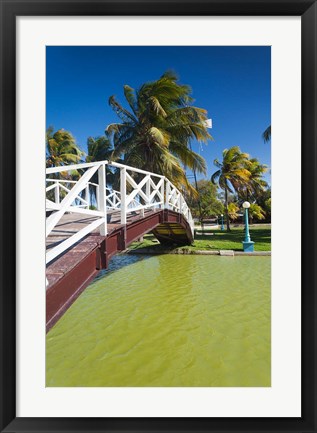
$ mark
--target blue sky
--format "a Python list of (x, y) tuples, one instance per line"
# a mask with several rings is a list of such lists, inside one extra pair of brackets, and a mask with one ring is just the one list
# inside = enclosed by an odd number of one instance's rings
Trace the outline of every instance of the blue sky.
[[(212, 163), (215, 158), (222, 159), (222, 149), (237, 146), (270, 167), (271, 161), (270, 143), (263, 143), (262, 133), (271, 122), (271, 47), (185, 47), (173, 46), (151, 47), (84, 47), (62, 46), (60, 47), (47, 47), (46, 66), (46, 124), (57, 129), (63, 128), (72, 132), (81, 148), (86, 151), (87, 137), (103, 135), (107, 125), (119, 121), (108, 104), (109, 97), (114, 94), (124, 105), (123, 85), (127, 84), (135, 88), (139, 87), (145, 82), (157, 79), (167, 70), (173, 70), (178, 74), (180, 83), (191, 85), (195, 106), (205, 108), (213, 122), (213, 127), (210, 131), (215, 140), (201, 146), (193, 141), (193, 150), (200, 152), (207, 162), (208, 170), (208, 179), (216, 169)], [(270, 176), (268, 172), (266, 179), (270, 184)]]

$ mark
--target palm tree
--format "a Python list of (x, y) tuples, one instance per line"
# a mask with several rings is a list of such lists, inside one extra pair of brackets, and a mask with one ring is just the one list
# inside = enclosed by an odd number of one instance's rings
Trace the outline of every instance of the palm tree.
[(107, 126), (106, 133), (113, 143), (114, 147), (113, 158), (116, 159), (122, 156), (125, 164), (133, 166), (149, 171), (164, 175), (180, 189), (185, 188), (190, 191), (195, 191), (193, 187), (186, 179), (185, 167), (206, 174), (206, 164), (204, 159), (198, 154), (192, 151), (190, 147), (190, 142), (193, 138), (203, 143), (212, 138), (209, 134), (206, 126), (207, 114), (206, 110), (189, 105), (193, 101), (190, 96), (191, 90), (189, 86), (177, 83), (178, 77), (173, 72), (167, 72), (157, 81), (144, 83), (137, 91), (127, 85), (124, 86), (124, 94), (130, 110), (125, 109), (112, 95), (108, 102), (122, 122)]
[(236, 221), (234, 220), (238, 219), (239, 215), (238, 213), (239, 209), (238, 205), (235, 203), (232, 202), (228, 204), (228, 213), (229, 219), (232, 221)]
[[(79, 163), (84, 153), (80, 149), (76, 143), (76, 141), (71, 132), (61, 129), (54, 132), (54, 129), (51, 125), (46, 132), (46, 167), (56, 167)], [(76, 180), (81, 176), (78, 170), (66, 171), (64, 172), (49, 174), (47, 178), (61, 178), (69, 180)], [(48, 199), (54, 200), (54, 191), (50, 191), (46, 194)], [(66, 194), (64, 190), (62, 189), (59, 194), (61, 199), (64, 198)], [(64, 184), (64, 186), (71, 188), (71, 184)]]
[(213, 164), (219, 169), (211, 176), (211, 180), (214, 184), (218, 184), (221, 189), (224, 190), (225, 200), (225, 207), (227, 230), (230, 231), (230, 227), (228, 207), (228, 192), (232, 194), (248, 182), (250, 177), (250, 173), (247, 168), (248, 159), (249, 155), (246, 153), (242, 153), (238, 146), (236, 146), (223, 150), (223, 159), (222, 163), (215, 159)]
[(262, 137), (265, 143), (266, 142), (267, 142), (271, 140), (271, 125), (269, 125), (264, 132), (263, 131)]
[[(112, 145), (109, 140), (106, 136), (101, 136), (97, 137), (88, 137), (87, 144), (88, 152), (86, 156), (86, 163), (101, 161), (110, 160), (112, 155), (113, 151)], [(106, 181), (108, 186), (112, 186), (114, 181), (114, 175), (108, 165), (106, 167)], [(91, 184), (89, 189), (91, 196), (96, 199), (96, 189)], [(90, 182), (98, 184), (98, 173), (95, 173), (91, 178)]]
[(263, 175), (268, 169), (266, 165), (260, 163), (258, 159), (254, 158), (246, 160), (246, 167), (250, 174), (248, 182), (244, 184), (244, 183), (237, 187), (237, 191), (238, 197), (241, 202), (245, 201), (256, 200), (256, 196), (268, 186), (267, 182), (263, 179)]
[(87, 144), (88, 152), (86, 156), (86, 162), (93, 162), (100, 161), (109, 160), (112, 154), (113, 150), (112, 146), (108, 138), (104, 136), (97, 137), (88, 137)]
[(260, 220), (266, 219), (265, 218), (265, 213), (261, 206), (255, 203), (251, 203), (250, 206), (249, 211), (250, 223), (252, 223), (253, 219)]
[(262, 208), (265, 214), (266, 223), (267, 222), (271, 222), (271, 188), (269, 187), (260, 191), (256, 194), (255, 199), (256, 203)]
[(79, 163), (81, 159), (84, 154), (76, 143), (76, 140), (70, 132), (63, 129), (60, 129), (55, 132), (51, 125), (46, 132), (46, 167), (55, 167)]

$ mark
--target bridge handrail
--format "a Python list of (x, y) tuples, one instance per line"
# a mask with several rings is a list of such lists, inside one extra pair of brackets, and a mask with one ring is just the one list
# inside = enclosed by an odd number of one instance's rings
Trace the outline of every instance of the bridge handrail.
[(84, 163), (68, 165), (53, 167), (46, 168), (46, 174), (50, 174), (68, 171), (70, 171), (87, 168), (95, 166), (107, 165), (109, 161), (105, 160), (103, 161), (94, 162), (88, 163)]
[(111, 161), (107, 164), (118, 168), (124, 168), (127, 170), (136, 172), (141, 174), (150, 175), (154, 177), (163, 178), (165, 178), (165, 176), (150, 172), (140, 169), (134, 167)]
[[(184, 215), (190, 226), (193, 234), (194, 224), (190, 210), (181, 192), (164, 176), (115, 162), (103, 161), (90, 163), (76, 164), (66, 166), (46, 168), (47, 175), (82, 169), (84, 172), (78, 180), (73, 180), (54, 178), (47, 178), (46, 181), (51, 184), (45, 189), (48, 195), (46, 200), (47, 208), (51, 213), (47, 218), (46, 227), (46, 237), (50, 234), (66, 212), (76, 213), (94, 217), (94, 221), (56, 246), (49, 249), (46, 255), (46, 263), (48, 263), (98, 227), (101, 235), (106, 236), (107, 232), (107, 220), (113, 212), (120, 211), (120, 220), (122, 225), (127, 223), (127, 213), (139, 211), (144, 217), (144, 210), (151, 208), (170, 209)], [(113, 167), (120, 170), (120, 192), (106, 186), (106, 166)], [(98, 173), (98, 183), (91, 181), (91, 177)], [(94, 202), (96, 206), (92, 208)], [(64, 195), (60, 194), (62, 190)]]
[[(121, 204), (120, 191), (114, 190), (116, 189), (106, 187), (106, 192), (109, 194), (106, 194), (107, 209), (118, 209), (118, 206)], [(56, 190), (57, 196), (61, 191), (57, 188), (61, 188), (65, 190), (70, 193), (70, 190), (64, 186), (59, 184), (67, 183), (74, 184), (78, 183), (78, 180), (58, 179), (51, 178), (47, 178), (45, 182), (49, 182), (53, 183), (46, 188), (46, 192), (53, 191), (51, 190)], [(80, 195), (75, 198), (85, 204), (73, 204), (71, 208), (85, 207), (89, 208), (88, 200), (83, 199)], [(96, 187), (97, 195), (98, 193), (99, 185), (93, 182), (87, 182), (87, 187), (91, 186)], [(137, 200), (133, 200), (132, 203), (133, 211), (135, 206), (139, 206), (141, 204)], [(50, 205), (51, 205), (52, 209), (56, 210), (56, 204), (57, 203), (51, 202), (47, 204), (49, 209)], [(86, 191), (86, 197), (89, 193), (89, 189), (87, 195)], [(54, 207), (52, 204), (54, 203)]]

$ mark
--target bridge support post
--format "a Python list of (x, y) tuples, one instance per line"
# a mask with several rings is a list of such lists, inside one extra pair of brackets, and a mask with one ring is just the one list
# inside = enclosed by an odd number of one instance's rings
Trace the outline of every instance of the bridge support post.
[(56, 182), (55, 191), (55, 202), (56, 204), (60, 204), (60, 187), (59, 182)]
[(121, 224), (126, 224), (127, 220), (126, 213), (126, 167), (122, 167), (121, 169), (120, 167), (120, 185), (121, 205)]
[(165, 187), (165, 179), (164, 179), (161, 186), (161, 190), (160, 192), (162, 197), (161, 202), (162, 200), (162, 204), (160, 206), (161, 209), (164, 209), (165, 205), (164, 195)]
[(166, 179), (165, 195), (165, 209), (169, 209), (169, 201), (170, 187), (169, 183)]
[(148, 179), (146, 183), (146, 193), (147, 203), (145, 204), (149, 205), (150, 203), (150, 197), (151, 193), (150, 186), (150, 176), (148, 175), (146, 176)]
[(89, 200), (90, 196), (89, 189), (89, 185), (87, 185), (85, 191), (85, 199), (87, 202), (87, 209), (89, 209)]
[(100, 195), (99, 193), (100, 189), (98, 184), (96, 187), (96, 203), (97, 209), (99, 209)]
[(107, 219), (106, 198), (106, 179), (105, 164), (103, 164), (99, 167), (98, 172), (98, 182), (99, 186), (98, 203), (98, 210), (99, 210), (103, 213), (104, 217), (104, 221), (100, 227), (100, 235), (102, 236), (106, 236), (107, 234)]
[(179, 213), (182, 214), (183, 200), (182, 194), (181, 196), (180, 194), (179, 201)]

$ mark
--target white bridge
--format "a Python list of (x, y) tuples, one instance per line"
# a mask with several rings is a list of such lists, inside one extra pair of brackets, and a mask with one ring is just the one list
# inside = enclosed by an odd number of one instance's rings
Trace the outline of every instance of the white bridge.
[[(46, 260), (47, 264), (63, 253), (90, 233), (98, 229), (101, 236), (108, 236), (108, 224), (113, 213), (120, 214), (120, 224), (125, 225), (130, 214), (138, 212), (141, 217), (149, 210), (168, 209), (184, 216), (190, 227), (193, 236), (194, 225), (190, 210), (181, 192), (164, 176), (142, 170), (114, 162), (101, 161), (99, 162), (87, 163), (50, 168), (46, 168), (46, 209), (47, 213), (46, 228), (46, 237), (50, 236), (65, 214), (69, 213), (92, 217), (87, 225), (69, 237), (47, 251)], [(106, 167), (117, 171), (118, 181), (118, 191), (107, 187)], [(76, 171), (80, 176), (78, 180), (67, 180), (67, 174)]]

